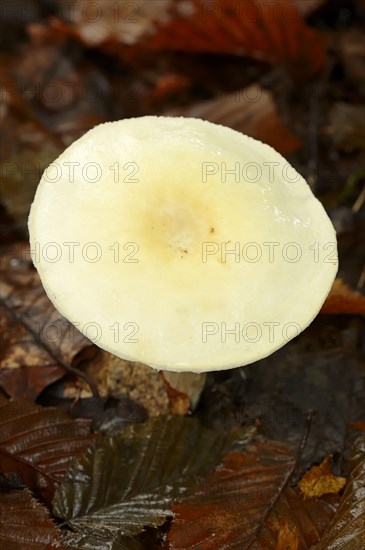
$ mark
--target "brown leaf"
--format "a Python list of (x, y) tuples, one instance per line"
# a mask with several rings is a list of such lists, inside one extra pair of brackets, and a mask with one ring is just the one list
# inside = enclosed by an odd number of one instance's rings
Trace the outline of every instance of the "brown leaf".
[[(117, 357), (110, 353), (103, 351), (94, 360), (90, 362), (84, 367), (84, 371), (94, 380), (97, 385), (98, 391), (101, 396), (111, 396), (117, 398), (124, 396), (143, 406), (150, 416), (165, 415), (170, 412), (169, 401), (165, 384), (159, 375), (158, 371), (140, 363), (131, 362)], [(71, 399), (83, 398), (91, 396), (90, 387), (86, 385), (82, 379), (73, 380), (67, 379), (62, 392), (64, 398)]]
[(46, 295), (36, 270), (31, 266), (28, 244), (19, 244), (2, 249), (0, 257), (0, 271), (2, 282), (0, 293), (1, 320), (1, 334), (2, 352), (0, 358), (0, 384), (11, 397), (23, 397), (35, 399), (46, 386), (63, 376), (68, 365), (75, 365), (84, 355), (96, 354), (96, 349), (89, 340), (85, 337), (56, 310)]
[(262, 0), (257, 0), (247, 3), (234, 0), (218, 0), (214, 2), (207, 2), (200, 0), (179, 0), (173, 3), (169, 21), (158, 24), (155, 34), (147, 38), (145, 45), (160, 50), (170, 50), (199, 53), (221, 53), (248, 56), (266, 60), (271, 63), (285, 65), (292, 72), (302, 77), (314, 75), (322, 69), (326, 60), (326, 55), (322, 40), (316, 31), (305, 24), (300, 15), (300, 9), (290, 0), (279, 0), (273, 3)]
[(166, 113), (172, 115), (200, 118), (218, 124), (224, 125), (246, 134), (270, 145), (284, 155), (298, 150), (301, 146), (299, 139), (285, 127), (279, 116), (271, 93), (254, 84), (247, 88), (228, 94), (223, 95), (218, 99), (202, 102), (180, 110)]
[(202, 483), (196, 485), (192, 495), (173, 507), (174, 517), (168, 537), (171, 550), (192, 550), (198, 548), (202, 550), (215, 550), (223, 547), (227, 550), (252, 548), (275, 548), (287, 529), (292, 533), (291, 538), (295, 540), (294, 533), (297, 533), (298, 543), (297, 550), (302, 550), (319, 541), (334, 512), (334, 505), (320, 500), (305, 500), (298, 491), (288, 485), (295, 463), (294, 457), (289, 448), (276, 442), (262, 441), (247, 446), (244, 452), (231, 453), (225, 457), (224, 464)]
[(359, 292), (350, 288), (350, 287), (339, 278), (336, 278), (331, 289), (330, 293), (321, 309), (321, 313), (332, 314), (365, 314), (365, 296)]
[(299, 486), (302, 492), (305, 497), (319, 497), (326, 494), (337, 493), (343, 488), (346, 482), (346, 478), (334, 475), (331, 470), (330, 463), (331, 455), (327, 455), (319, 466), (313, 466), (309, 471), (304, 474), (299, 483)]
[(299, 542), (297, 529), (295, 527), (291, 528), (289, 526), (286, 522), (280, 529), (278, 534), (278, 538), (276, 548), (276, 550), (298, 550)]
[(55, 488), (63, 478), (73, 458), (81, 456), (94, 438), (89, 429), (90, 423), (84, 420), (72, 420), (63, 410), (54, 408), (43, 408), (25, 400), (0, 403), (0, 469), (5, 473), (15, 473), (19, 474), (27, 486), (39, 492), (46, 502), (50, 502)]
[(60, 549), (64, 547), (61, 541), (61, 535), (59, 530), (49, 516), (47, 509), (43, 506), (33, 497), (28, 489), (0, 492), (0, 546), (2, 550), (47, 550)]
[(359, 550), (365, 548), (365, 508), (364, 504), (365, 484), (365, 436), (363, 435), (357, 439), (352, 450), (349, 466), (350, 471), (345, 489), (337, 511), (332, 521), (320, 542), (315, 548), (315, 550)]
[[(150, 416), (155, 416), (169, 414), (187, 414), (196, 407), (205, 382), (205, 375), (192, 373), (160, 372), (141, 363), (128, 361), (117, 357), (105, 351), (101, 351), (96, 358), (83, 366), (83, 370), (96, 382), (100, 396), (111, 396), (117, 399), (123, 396), (144, 407)], [(61, 394), (64, 398), (73, 399), (91, 397), (90, 389), (82, 379), (73, 380), (69, 378), (62, 382)]]

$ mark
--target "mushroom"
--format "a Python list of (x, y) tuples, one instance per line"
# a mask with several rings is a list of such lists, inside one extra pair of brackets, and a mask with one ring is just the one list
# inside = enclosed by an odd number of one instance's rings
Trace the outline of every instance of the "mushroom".
[(319, 311), (330, 289), (338, 268), (336, 236), (331, 221), (305, 181), (282, 156), (269, 146), (231, 129), (197, 119), (147, 116), (102, 124), (92, 129), (71, 145), (44, 172), (31, 208), (29, 226), (32, 257), (48, 296), (58, 310), (84, 334), (102, 348), (122, 358), (143, 363), (159, 369), (200, 372), (227, 369), (252, 363), (271, 354), (307, 327)]

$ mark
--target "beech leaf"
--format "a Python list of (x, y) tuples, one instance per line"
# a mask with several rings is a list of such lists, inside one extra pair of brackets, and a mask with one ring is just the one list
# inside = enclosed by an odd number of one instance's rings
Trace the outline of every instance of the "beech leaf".
[(183, 417), (162, 417), (155, 419), (151, 419), (144, 425), (129, 425), (119, 434), (106, 440), (100, 439), (93, 448), (88, 450), (83, 458), (72, 465), (63, 482), (57, 491), (53, 502), (55, 515), (63, 519), (75, 531), (80, 534), (115, 540), (122, 535), (134, 535), (139, 533), (147, 526), (157, 527), (162, 524), (171, 513), (171, 502), (174, 497), (183, 495), (195, 480), (213, 470), (222, 455), (232, 448), (240, 448), (251, 437), (252, 429), (240, 429), (225, 435), (213, 432), (202, 427), (196, 420)]
[(336, 514), (320, 542), (315, 548), (315, 550), (359, 550), (365, 548), (365, 435), (359, 437), (356, 441), (353, 447), (349, 463), (349, 475), (347, 479), (347, 483)]
[(3, 550), (18, 550), (22, 549), (41, 550), (51, 550), (65, 548), (61, 541), (61, 533), (49, 516), (48, 510), (33, 497), (28, 489), (23, 490), (17, 490), (0, 492), (0, 548)]
[(168, 538), (171, 550), (215, 550), (220, 547), (229, 550), (237, 550), (281, 547), (284, 532), (289, 533), (298, 550), (303, 550), (317, 542), (334, 515), (334, 505), (320, 500), (306, 500), (288, 483), (295, 467), (295, 459), (290, 449), (281, 443), (266, 441), (261, 441), (254, 444), (250, 444), (241, 452), (229, 453), (224, 460), (224, 464), (202, 482), (197, 484), (191, 495), (173, 505), (174, 516)]
[(62, 479), (67, 470), (70, 463), (74, 458), (81, 455), (90, 444), (94, 436), (90, 435), (90, 422), (86, 420), (72, 420), (64, 410), (53, 408), (43, 408), (27, 401), (13, 401), (9, 402), (0, 402), (0, 469), (5, 473), (14, 473), (19, 474), (27, 486), (38, 491), (47, 502), (51, 500), (55, 488)]
[(0, 369), (0, 384), (10, 397), (25, 397), (34, 400), (44, 388), (64, 375), (68, 366), (74, 365), (81, 357), (81, 353), (96, 354), (95, 346), (84, 336), (55, 309), (46, 294), (36, 270), (32, 267), (28, 245), (21, 243), (2, 248), (0, 256), (0, 273), (2, 280), (0, 294), (1, 324), (0, 337), (2, 350)]
[(326, 60), (326, 54), (322, 38), (315, 30), (308, 27), (300, 15), (301, 10), (290, 0), (278, 0), (274, 3), (263, 0), (255, 0), (251, 2), (237, 2), (237, 0), (217, 0), (213, 3), (202, 0), (179, 0), (172, 4), (170, 19), (166, 18), (156, 25), (156, 32), (146, 39), (146, 45), (161, 50), (171, 50), (194, 53), (220, 53), (247, 56), (265, 60), (273, 64), (284, 64), (291, 72), (303, 77), (313, 76), (323, 68)]

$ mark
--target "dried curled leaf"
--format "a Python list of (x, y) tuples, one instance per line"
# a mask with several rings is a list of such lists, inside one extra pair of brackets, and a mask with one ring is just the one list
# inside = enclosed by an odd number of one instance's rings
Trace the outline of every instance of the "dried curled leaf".
[(313, 466), (309, 471), (304, 474), (299, 483), (299, 486), (302, 492), (305, 497), (319, 497), (325, 494), (338, 493), (344, 486), (346, 482), (346, 478), (334, 475), (331, 470), (330, 463), (331, 456), (329, 454), (319, 466)]
[(336, 514), (320, 542), (315, 548), (315, 550), (359, 550), (365, 547), (365, 436), (361, 436), (356, 441), (352, 451), (349, 466), (350, 471), (345, 489), (343, 494)]
[(298, 150), (301, 146), (299, 139), (286, 128), (280, 118), (271, 93), (254, 84), (246, 88), (230, 94), (226, 94), (214, 100), (202, 102), (169, 114), (203, 119), (235, 129), (270, 145), (283, 154), (287, 154)]
[(130, 425), (119, 434), (107, 440), (100, 440), (94, 448), (88, 450), (82, 460), (72, 465), (61, 486), (57, 491), (53, 502), (55, 515), (61, 518), (78, 534), (114, 541), (124, 535), (135, 535), (141, 532), (145, 526), (159, 527), (171, 513), (171, 502), (174, 497), (183, 495), (196, 478), (211, 471), (224, 453), (233, 448), (240, 448), (250, 437), (253, 432), (244, 428), (227, 435), (222, 435), (203, 428), (194, 419), (181, 417), (161, 418), (149, 420), (145, 425)]
[(71, 420), (66, 412), (60, 409), (52, 408), (43, 408), (27, 401), (13, 401), (0, 404), (0, 469), (6, 473), (15, 473), (19, 474), (27, 486), (38, 491), (46, 501), (50, 501), (55, 488), (63, 478), (73, 458), (81, 455), (90, 444), (93, 437), (90, 433), (88, 420)]
[(33, 497), (28, 489), (18, 490), (0, 492), (0, 548), (4, 550), (18, 550), (22, 549), (41, 550), (51, 550), (64, 548), (61, 539), (61, 535), (59, 530), (49, 516), (48, 510)]
[(321, 535), (333, 516), (334, 506), (318, 500), (309, 501), (302, 498), (298, 491), (287, 485), (296, 462), (290, 449), (281, 444), (273, 442), (259, 442), (247, 446), (243, 452), (230, 453), (225, 457), (223, 466), (219, 468), (202, 483), (198, 484), (191, 495), (173, 506), (174, 516), (168, 538), (171, 550), (192, 550), (198, 548), (202, 550), (215, 550), (220, 547), (229, 550), (260, 548), (276, 548), (283, 536), (283, 532), (290, 532), (294, 541), (298, 540), (297, 550), (302, 550), (319, 541)]
[(0, 258), (0, 273), (2, 280), (0, 295), (1, 321), (0, 337), (2, 350), (0, 368), (0, 384), (11, 397), (25, 397), (34, 400), (46, 386), (63, 376), (68, 365), (74, 365), (82, 355), (96, 353), (95, 346), (86, 338), (56, 310), (48, 298), (36, 271), (31, 265), (29, 249), (28, 245), (22, 244), (2, 248)]
[(327, 59), (322, 39), (317, 32), (306, 25), (300, 14), (301, 10), (290, 0), (278, 0), (274, 3), (263, 0), (256, 0), (249, 2), (237, 2), (237, 0), (218, 0), (214, 2), (207, 2), (203, 0), (177, 0), (172, 6), (169, 20), (159, 23), (155, 33), (147, 39), (147, 45), (160, 50), (173, 50), (186, 52), (219, 53), (250, 56), (276, 64), (283, 64), (293, 73), (302, 76), (312, 76), (322, 69)]

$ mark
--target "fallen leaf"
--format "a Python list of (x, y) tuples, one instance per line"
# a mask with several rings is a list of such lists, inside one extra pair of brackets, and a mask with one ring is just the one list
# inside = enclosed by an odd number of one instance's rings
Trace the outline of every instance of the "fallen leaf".
[[(170, 409), (166, 385), (161, 378), (158, 371), (140, 363), (131, 362), (117, 357), (107, 352), (102, 351), (96, 358), (86, 364), (83, 369), (95, 382), (101, 396), (110, 396), (117, 398), (124, 396), (143, 406), (150, 416), (165, 415), (169, 413)], [(90, 397), (91, 393), (90, 388), (82, 379), (72, 380), (60, 381), (62, 386), (61, 391), (64, 398), (73, 399)]]
[(288, 529), (295, 541), (294, 529), (298, 540), (297, 550), (304, 550), (319, 540), (334, 513), (335, 505), (319, 500), (306, 501), (298, 491), (287, 485), (295, 465), (294, 456), (289, 448), (282, 444), (270, 441), (261, 441), (247, 445), (244, 451), (231, 453), (224, 458), (223, 465), (201, 483), (196, 485), (191, 495), (173, 505), (174, 515), (168, 537), (170, 550), (192, 550), (198, 548), (205, 550), (227, 549), (275, 548), (282, 537), (284, 529)]
[(331, 290), (321, 310), (321, 313), (332, 314), (365, 314), (365, 296), (359, 292), (350, 288), (347, 284), (343, 282), (340, 278), (336, 278), (334, 282)]
[(247, 3), (230, 0), (218, 0), (214, 2), (206, 2), (202, 0), (179, 0), (172, 4), (169, 17), (156, 25), (155, 33), (145, 39), (144, 45), (159, 50), (170, 50), (195, 53), (221, 53), (253, 57), (266, 60), (271, 63), (284, 65), (293, 73), (302, 77), (314, 76), (323, 68), (326, 60), (326, 54), (321, 36), (317, 32), (306, 25), (300, 15), (300, 10), (291, 0), (279, 0), (275, 2), (267, 2), (263, 0), (257, 0)]
[(119, 434), (107, 440), (99, 440), (94, 448), (88, 450), (83, 458), (71, 466), (62, 484), (57, 491), (53, 503), (54, 514), (65, 521), (77, 534), (103, 538), (110, 542), (124, 535), (135, 535), (141, 532), (145, 526), (160, 526), (171, 513), (171, 502), (174, 496), (185, 494), (187, 488), (196, 479), (212, 470), (223, 454), (233, 448), (241, 448), (251, 437), (252, 429), (241, 429), (227, 435), (222, 435), (203, 428), (195, 420), (183, 417), (166, 418), (150, 419), (145, 425), (130, 425)]
[(4, 550), (18, 550), (22, 549), (41, 550), (51, 550), (64, 548), (61, 539), (61, 533), (53, 521), (49, 516), (48, 510), (35, 499), (27, 488), (22, 490), (16, 490), (0, 492), (0, 547)]
[(284, 126), (278, 113), (271, 93), (255, 85), (229, 94), (224, 94), (219, 98), (209, 101), (201, 102), (192, 106), (166, 113), (170, 115), (200, 118), (235, 129), (270, 145), (283, 154), (287, 154), (300, 149), (301, 145), (299, 139)]
[(320, 497), (326, 494), (337, 493), (343, 488), (346, 482), (346, 478), (333, 475), (330, 464), (331, 455), (327, 455), (319, 466), (313, 466), (309, 471), (304, 474), (299, 482), (300, 489), (305, 497)]
[(43, 408), (25, 400), (0, 403), (0, 469), (5, 473), (18, 473), (28, 487), (38, 492), (46, 502), (50, 501), (56, 486), (60, 483), (72, 460), (83, 453), (94, 438), (90, 433), (89, 427), (90, 423), (85, 420), (73, 420), (62, 410), (54, 408)]
[(0, 272), (2, 283), (0, 291), (1, 323), (0, 335), (2, 351), (0, 358), (0, 386), (12, 397), (23, 397), (34, 399), (50, 384), (64, 375), (68, 366), (74, 366), (84, 357), (97, 354), (96, 347), (56, 310), (46, 295), (39, 277), (31, 263), (28, 244), (23, 243), (2, 248), (0, 255)]
[(361, 436), (356, 440), (349, 463), (349, 474), (347, 478), (347, 483), (337, 511), (332, 521), (315, 550), (359, 550), (365, 548), (365, 508), (364, 504), (365, 490), (365, 436)]
[[(83, 365), (83, 371), (89, 375), (95, 382), (101, 396), (111, 396), (117, 399), (127, 398), (145, 409), (150, 416), (165, 415), (170, 413), (175, 414), (187, 414), (196, 407), (205, 382), (205, 374), (160, 372), (141, 363), (128, 361), (117, 357), (107, 352), (101, 351), (96, 358)], [(62, 397), (69, 399), (87, 398), (91, 396), (90, 387), (81, 379), (68, 379), (60, 382), (60, 387), (56, 390), (58, 394), (62, 392)]]
[(276, 550), (298, 550), (299, 545), (299, 541), (298, 534), (296, 527), (290, 528), (287, 522), (280, 529), (278, 535)]

